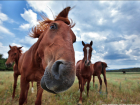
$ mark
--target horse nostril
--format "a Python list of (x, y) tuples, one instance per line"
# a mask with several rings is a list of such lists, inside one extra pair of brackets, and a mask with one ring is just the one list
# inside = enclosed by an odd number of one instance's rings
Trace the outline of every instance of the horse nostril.
[(89, 66), (91, 63), (91, 61), (89, 61), (88, 64)]
[(60, 60), (56, 61), (53, 65), (52, 70), (52, 74), (56, 77), (54, 78), (59, 79), (60, 75), (60, 70), (62, 69), (60, 65), (63, 65), (63, 62)]

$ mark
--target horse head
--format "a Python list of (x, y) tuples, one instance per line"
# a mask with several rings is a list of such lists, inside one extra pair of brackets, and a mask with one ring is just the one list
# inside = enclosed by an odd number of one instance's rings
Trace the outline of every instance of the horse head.
[(93, 50), (92, 47), (93, 42), (91, 40), (90, 44), (85, 44), (82, 40), (82, 45), (84, 46), (83, 50), (84, 54), (84, 60), (83, 58), (85, 65), (86, 66), (90, 66), (91, 62), (92, 50)]
[(71, 29), (74, 25), (71, 24), (68, 18), (68, 14), (71, 8), (69, 7), (67, 7), (59, 13), (55, 20), (51, 20), (47, 18), (44, 18), (44, 21), (40, 22), (40, 25), (39, 25), (33, 29), (33, 32), (32, 37), (36, 38), (36, 37), (40, 38), (38, 40), (40, 41), (38, 47), (36, 51), (36, 55), (41, 59), (41, 64), (43, 67), (45, 71), (44, 70), (44, 74), (41, 79), (41, 87), (45, 90), (54, 93), (56, 93), (64, 91), (71, 87), (74, 82), (75, 78), (75, 60), (73, 44), (76, 40), (76, 36), (75, 35)]
[(16, 61), (18, 58), (19, 60), (19, 57), (22, 51), (21, 50), (22, 47), (12, 46), (9, 45), (10, 49), (8, 52), (8, 58), (5, 64), (7, 68), (8, 67), (12, 67), (12, 66), (15, 60)]

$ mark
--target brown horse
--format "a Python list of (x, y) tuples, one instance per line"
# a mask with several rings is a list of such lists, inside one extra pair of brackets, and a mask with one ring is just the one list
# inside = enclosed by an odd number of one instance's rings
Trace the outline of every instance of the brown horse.
[[(11, 67), (15, 61), (14, 67), (13, 65), (14, 77), (13, 91), (12, 97), (14, 100), (15, 95), (15, 91), (17, 84), (17, 79), (20, 74), (20, 71), (18, 69), (18, 65), (19, 59), (22, 54), (22, 50), (20, 49), (23, 47), (11, 46), (9, 44), (10, 50), (8, 51), (8, 55), (9, 55), (7, 60), (5, 64), (7, 67)], [(32, 93), (33, 91), (33, 81), (32, 83)]]
[(37, 83), (37, 95), (35, 105), (40, 105), (41, 103), (43, 89), (49, 92), (54, 93), (58, 93), (66, 90), (71, 87), (74, 82), (75, 78), (75, 60), (73, 44), (76, 40), (76, 36), (75, 35), (71, 29), (75, 24), (73, 24), (69, 21), (68, 16), (69, 10), (70, 12), (71, 7), (67, 7), (59, 13), (53, 21), (49, 19), (44, 16), (42, 21), (40, 21), (39, 25), (38, 25), (31, 30), (33, 31), (31, 35), (34, 38), (38, 38), (37, 42), (33, 45), (32, 45), (30, 49), (23, 54), (20, 58), (18, 67), (21, 72), (21, 82), (20, 86), (21, 88), (19, 101), (19, 105), (23, 105), (27, 97), (28, 90), (29, 86), (29, 81), (36, 81)]
[(76, 67), (76, 75), (79, 81), (80, 94), (79, 103), (77, 103), (81, 105), (82, 103), (82, 91), (83, 93), (85, 83), (87, 82), (87, 97), (88, 95), (89, 90), (89, 86), (91, 79), (92, 75), (94, 71), (93, 67), (91, 63), (92, 49), (92, 43), (93, 43), (91, 40), (90, 44), (86, 44), (82, 41), (83, 46), (84, 46), (83, 50), (84, 54), (84, 58), (81, 60), (77, 62)]
[(107, 64), (104, 62), (99, 61), (93, 64), (94, 71), (93, 76), (93, 87), (94, 85), (95, 79), (94, 81), (95, 77), (95, 76), (99, 76), (98, 77), (100, 83), (100, 87), (99, 92), (101, 92), (102, 86), (102, 80), (100, 76), (102, 73), (104, 77), (104, 82), (106, 86), (106, 94), (107, 92), (107, 85), (106, 74), (106, 70)]

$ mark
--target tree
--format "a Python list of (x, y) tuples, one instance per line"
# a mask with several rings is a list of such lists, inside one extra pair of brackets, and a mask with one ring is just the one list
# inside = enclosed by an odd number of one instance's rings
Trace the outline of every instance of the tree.
[(4, 54), (0, 54), (0, 59), (2, 59), (3, 55)]

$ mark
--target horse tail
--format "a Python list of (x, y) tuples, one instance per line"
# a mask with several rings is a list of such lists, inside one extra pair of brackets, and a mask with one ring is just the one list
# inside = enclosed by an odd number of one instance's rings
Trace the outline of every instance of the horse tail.
[(104, 73), (104, 69), (107, 67), (108, 67), (106, 63), (105, 62), (101, 62), (102, 69), (102, 73)]

